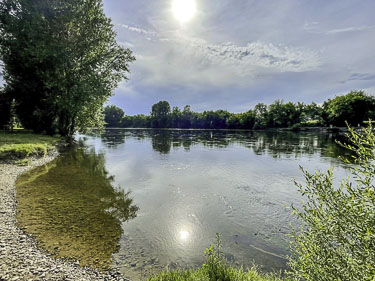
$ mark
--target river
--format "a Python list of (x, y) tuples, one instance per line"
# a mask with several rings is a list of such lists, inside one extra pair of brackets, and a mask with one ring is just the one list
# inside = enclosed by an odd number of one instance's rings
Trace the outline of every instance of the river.
[(21, 225), (38, 238), (42, 246), (58, 256), (78, 258), (82, 265), (95, 266), (102, 269), (115, 268), (134, 280), (141, 279), (166, 268), (193, 267), (201, 265), (205, 261), (204, 250), (215, 241), (216, 232), (220, 234), (225, 256), (234, 265), (247, 267), (255, 263), (265, 271), (280, 271), (286, 268), (289, 242), (287, 235), (291, 226), (299, 227), (299, 223), (288, 208), (292, 204), (299, 207), (302, 199), (292, 179), (303, 182), (303, 176), (299, 166), (309, 171), (326, 170), (333, 166), (337, 181), (348, 174), (348, 169), (336, 158), (346, 152), (334, 142), (340, 136), (320, 133), (205, 131), (108, 129), (104, 134), (94, 133), (75, 136), (81, 147), (68, 150), (53, 162), (23, 175), (18, 182), (19, 220)]

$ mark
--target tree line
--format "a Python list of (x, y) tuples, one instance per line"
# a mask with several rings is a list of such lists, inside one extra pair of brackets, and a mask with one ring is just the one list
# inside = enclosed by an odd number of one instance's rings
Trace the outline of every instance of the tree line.
[(350, 93), (327, 100), (321, 105), (314, 103), (309, 104), (288, 102), (281, 100), (277, 100), (269, 105), (263, 103), (259, 103), (252, 109), (243, 113), (231, 113), (225, 110), (208, 111), (200, 112), (193, 112), (188, 104), (182, 110), (177, 107), (171, 108), (170, 104), (166, 101), (161, 101), (153, 105), (150, 115), (145, 115), (141, 114), (133, 116), (129, 116), (120, 108), (114, 105), (107, 106), (104, 111), (106, 126), (110, 127), (133, 128), (163, 128), (204, 129), (255, 129), (278, 128), (290, 128), (297, 129), (301, 127), (320, 127), (334, 125), (332, 126), (342, 127), (346, 126), (346, 122), (354, 126), (360, 125), (365, 121), (375, 118), (375, 97), (367, 94), (363, 91), (351, 91)]
[(102, 0), (40, 0), (36, 1), (24, 0), (2, 0), (0, 4), (0, 59), (3, 64), (3, 78), (5, 82), (4, 88), (0, 90), (0, 127), (6, 125), (16, 115), (24, 128), (49, 134), (57, 133), (70, 139), (75, 132), (93, 126), (97, 127), (104, 124), (103, 105), (107, 100), (122, 79), (126, 79), (129, 71), (129, 63), (134, 60), (131, 50), (121, 47), (116, 41), (116, 34), (110, 19), (104, 14)]

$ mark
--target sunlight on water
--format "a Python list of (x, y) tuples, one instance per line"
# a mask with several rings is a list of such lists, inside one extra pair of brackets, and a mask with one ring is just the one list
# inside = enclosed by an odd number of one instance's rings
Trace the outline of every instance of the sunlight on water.
[(337, 156), (345, 152), (333, 141), (339, 136), (324, 134), (295, 133), (202, 131), (107, 130), (106, 134), (77, 135), (86, 148), (68, 151), (52, 163), (22, 176), (18, 182), (19, 210), (20, 225), (39, 239), (41, 245), (56, 255), (76, 258), (83, 264), (103, 269), (114, 268), (133, 280), (139, 280), (166, 268), (192, 267), (201, 265), (205, 260), (204, 251), (215, 239), (216, 232), (221, 234), (224, 254), (233, 264), (240, 266), (251, 266), (253, 262), (261, 266), (264, 271), (285, 269), (289, 242), (286, 234), (290, 231), (289, 224), (299, 225), (286, 206), (292, 204), (299, 205), (300, 198), (293, 183), (293, 177), (302, 182), (302, 175), (299, 170), (300, 165), (309, 170), (328, 169), (331, 165), (335, 166), (335, 175), (340, 178), (346, 175), (345, 166), (337, 160)]
[(179, 232), (179, 237), (180, 241), (184, 242), (188, 240), (189, 238), (190, 233), (187, 231), (183, 231), (185, 230)]

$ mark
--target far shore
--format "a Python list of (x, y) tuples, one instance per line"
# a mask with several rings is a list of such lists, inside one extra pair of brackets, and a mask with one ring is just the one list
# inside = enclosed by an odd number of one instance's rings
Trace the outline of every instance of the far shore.
[[(259, 129), (255, 130), (243, 129), (211, 129), (189, 128), (134, 128), (126, 127), (128, 128), (114, 127), (107, 127), (104, 129), (125, 130), (153, 130), (176, 131), (213, 131), (236, 132), (255, 132), (259, 131), (266, 132), (274, 132), (293, 131), (293, 129), (291, 128), (277, 128)], [(302, 132), (317, 132), (328, 133), (347, 132), (349, 128), (345, 127), (302, 127), (297, 131)]]

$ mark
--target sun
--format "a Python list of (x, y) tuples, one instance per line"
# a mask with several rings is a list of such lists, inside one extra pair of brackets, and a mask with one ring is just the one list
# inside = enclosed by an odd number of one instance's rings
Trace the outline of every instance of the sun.
[(172, 7), (173, 13), (176, 19), (177, 19), (181, 22), (186, 22), (190, 20), (194, 17), (196, 10), (196, 4), (195, 0), (173, 0)]

